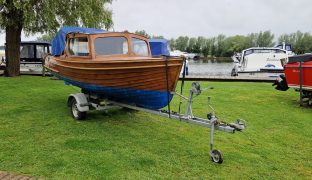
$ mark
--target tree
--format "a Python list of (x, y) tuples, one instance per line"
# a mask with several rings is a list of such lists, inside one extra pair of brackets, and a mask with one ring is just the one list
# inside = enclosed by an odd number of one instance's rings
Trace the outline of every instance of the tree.
[(157, 39), (165, 39), (165, 37), (161, 35), (153, 35), (152, 38)]
[(43, 42), (51, 42), (55, 36), (57, 34), (53, 33), (48, 33), (50, 34), (45, 34), (40, 37), (38, 37), (36, 41)]
[(224, 56), (228, 57), (233, 55), (234, 52), (240, 52), (245, 49), (251, 47), (247, 45), (248, 43), (248, 37), (240, 35), (235, 35), (237, 36), (232, 36), (225, 39), (225, 46), (223, 52), (224, 52)]
[(38, 32), (42, 33), (47, 32), (47, 33), (56, 32), (57, 28), (64, 25), (84, 26), (89, 27), (100, 28), (102, 27), (109, 28), (113, 25), (112, 18), (112, 12), (106, 8), (106, 4), (112, 2), (112, 0), (93, 0), (89, 1), (81, 0), (31, 0), (27, 1), (21, 0), (0, 0), (0, 28), (6, 31), (6, 53), (7, 59), (6, 76), (15, 76), (19, 75), (20, 69), (19, 59), (20, 55), (20, 50), (21, 34), (22, 30), (28, 34), (32, 34)]
[(201, 36), (200, 35), (197, 39), (195, 44), (193, 50), (194, 53), (198, 53), (198, 54), (202, 52), (202, 49), (205, 43), (205, 38)]
[(257, 42), (257, 46), (262, 47), (271, 47), (275, 44), (273, 42), (274, 36), (270, 31), (266, 31), (262, 32), (262, 30), (258, 35)]
[(137, 31), (139, 30), (135, 31), (135, 34), (141, 35), (146, 37), (147, 38), (151, 38), (151, 36), (144, 30)]
[(175, 50), (176, 48), (176, 46), (175, 39), (171, 38), (169, 41), (170, 48), (171, 50)]
[(211, 39), (205, 39), (205, 41), (204, 45), (202, 49), (202, 53), (205, 58), (208, 57), (208, 56), (211, 52), (210, 51), (212, 48), (214, 42), (213, 38), (209, 38)]
[(278, 40), (278, 41), (280, 44), (284, 42), (292, 45), (293, 47), (293, 51), (297, 54), (302, 54), (307, 53), (312, 51), (312, 38), (311, 34), (307, 32), (305, 33), (303, 33), (299, 31), (295, 32), (297, 33), (285, 34), (280, 36)]
[(215, 46), (216, 42), (216, 38), (214, 37), (212, 38), (211, 39), (211, 49), (210, 47), (211, 51), (211, 56), (216, 56), (216, 44)]
[(185, 36), (181, 36), (177, 38), (175, 42), (176, 48), (177, 49), (181, 51), (186, 51), (187, 46), (188, 48), (189, 37)]
[(186, 52), (191, 53), (193, 53), (195, 44), (196, 44), (197, 39), (193, 37), (191, 37), (190, 39), (189, 37), (189, 42), (187, 48), (186, 47)]
[(216, 56), (219, 57), (223, 56), (224, 49), (225, 45), (225, 42), (226, 36), (222, 34), (221, 34), (217, 36), (216, 41)]
[(247, 38), (246, 41), (246, 47), (257, 47), (258, 45), (257, 46), (258, 33), (250, 33), (252, 34), (248, 34), (246, 38)]

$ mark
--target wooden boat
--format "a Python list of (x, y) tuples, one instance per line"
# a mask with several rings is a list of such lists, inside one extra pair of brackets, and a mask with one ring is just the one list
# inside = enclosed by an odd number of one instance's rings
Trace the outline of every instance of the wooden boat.
[(163, 57), (152, 57), (148, 39), (139, 35), (126, 32), (107, 32), (102, 30), (96, 29), (72, 27), (64, 27), (58, 33), (52, 43), (52, 56), (46, 58), (45, 66), (55, 76), (65, 81), (65, 83), (80, 87), (84, 93), (88, 92), (107, 99), (151, 109), (159, 109), (168, 105), (172, 98), (171, 92), (175, 90), (179, 75), (183, 62), (183, 58)]

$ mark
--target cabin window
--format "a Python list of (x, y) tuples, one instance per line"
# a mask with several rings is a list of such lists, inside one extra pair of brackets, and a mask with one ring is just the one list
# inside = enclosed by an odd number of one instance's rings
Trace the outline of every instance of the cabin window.
[(287, 51), (291, 51), (292, 49), (291, 45), (286, 45), (286, 47), (285, 47)]
[(280, 54), (284, 53), (285, 55), (286, 52), (282, 50), (279, 50), (279, 49), (274, 52), (278, 53), (282, 53)]
[(252, 49), (250, 50), (246, 50), (244, 54), (245, 56), (251, 54), (255, 53), (258, 54), (274, 53), (287, 53), (283, 50), (279, 49)]
[(33, 58), (35, 57), (34, 52), (34, 45), (30, 44), (28, 45), (21, 45), (20, 48), (20, 58)]
[(69, 41), (69, 53), (70, 55), (79, 56), (88, 56), (89, 54), (88, 41), (87, 37), (80, 37), (76, 38), (71, 38)]
[(39, 58), (37, 59), (42, 58), (43, 58), (43, 56), (49, 52), (48, 50), (48, 46), (46, 45), (36, 45), (36, 58)]
[(132, 44), (133, 52), (137, 55), (144, 56), (148, 56), (149, 54), (148, 50), (148, 46), (146, 42), (146, 41), (140, 39), (134, 38), (132, 38)]
[(128, 42), (126, 38), (124, 37), (98, 37), (100, 38), (96, 38), (95, 41), (94, 45), (95, 47), (95, 51), (97, 55), (118, 55), (127, 54), (128, 52)]
[(246, 50), (244, 54), (244, 55), (248, 55), (253, 53), (253, 50)]

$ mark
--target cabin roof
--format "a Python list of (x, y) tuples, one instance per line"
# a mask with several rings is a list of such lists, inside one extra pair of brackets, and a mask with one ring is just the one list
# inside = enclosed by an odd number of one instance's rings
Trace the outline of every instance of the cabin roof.
[(66, 35), (70, 33), (80, 33), (91, 34), (95, 34), (107, 32), (107, 31), (100, 29), (92, 28), (74, 27), (70, 26), (66, 26), (61, 28), (60, 29), (56, 35), (52, 42), (52, 55), (57, 56), (62, 55), (66, 45)]
[(31, 44), (38, 45), (50, 45), (50, 43), (49, 42), (37, 41), (23, 41), (22, 40), (21, 45)]
[(306, 54), (299, 55), (293, 56), (292, 56), (287, 59), (289, 59), (288, 62), (289, 63), (303, 62), (310, 61), (312, 60), (312, 54), (310, 53)]
[(286, 51), (286, 50), (274, 47), (253, 47), (249, 48), (242, 51), (253, 50), (279, 50)]

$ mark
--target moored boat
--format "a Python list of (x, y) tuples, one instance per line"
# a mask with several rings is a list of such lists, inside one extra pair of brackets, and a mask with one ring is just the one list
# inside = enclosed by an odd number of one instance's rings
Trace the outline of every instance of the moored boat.
[[(289, 60), (287, 64), (285, 64), (284, 69), (286, 79), (289, 87), (298, 88), (300, 88), (300, 72), (302, 73), (302, 89), (312, 91), (312, 54), (302, 54), (304, 55), (299, 55), (291, 57), (289, 57)], [(302, 69), (300, 70), (300, 61), (301, 63)]]
[(276, 89), (279, 90), (284, 91), (288, 90), (289, 87), (295, 88), (295, 89), (300, 91), (301, 96), (301, 105), (302, 103), (304, 98), (307, 98), (310, 105), (312, 105), (312, 54), (305, 54), (301, 55), (298, 55), (290, 57), (289, 58), (288, 63), (284, 65), (284, 71), (285, 75), (280, 75), (280, 78), (276, 80), (276, 82), (272, 85), (276, 85)]
[(241, 53), (235, 53), (232, 57), (232, 59), (235, 64), (235, 65), (232, 71), (232, 76), (238, 75), (236, 74), (238, 73), (244, 73), (267, 72), (282, 72), (283, 70), (283, 65), (282, 65), (280, 60), (283, 59), (287, 62), (288, 57), (293, 56), (294, 54), (291, 50), (291, 46), (292, 45), (283, 43), (274, 47), (254, 47), (243, 50)]
[(183, 62), (183, 58), (173, 57), (152, 57), (148, 39), (139, 35), (126, 32), (109, 32), (98, 29), (71, 27), (63, 27), (58, 33), (52, 43), (52, 56), (47, 57), (45, 65), (54, 75), (63, 80), (68, 84), (80, 87), (84, 93), (88, 92), (99, 96), (103, 98), (151, 109), (159, 109), (167, 105), (171, 100), (173, 96), (171, 92), (175, 90), (179, 75)]

